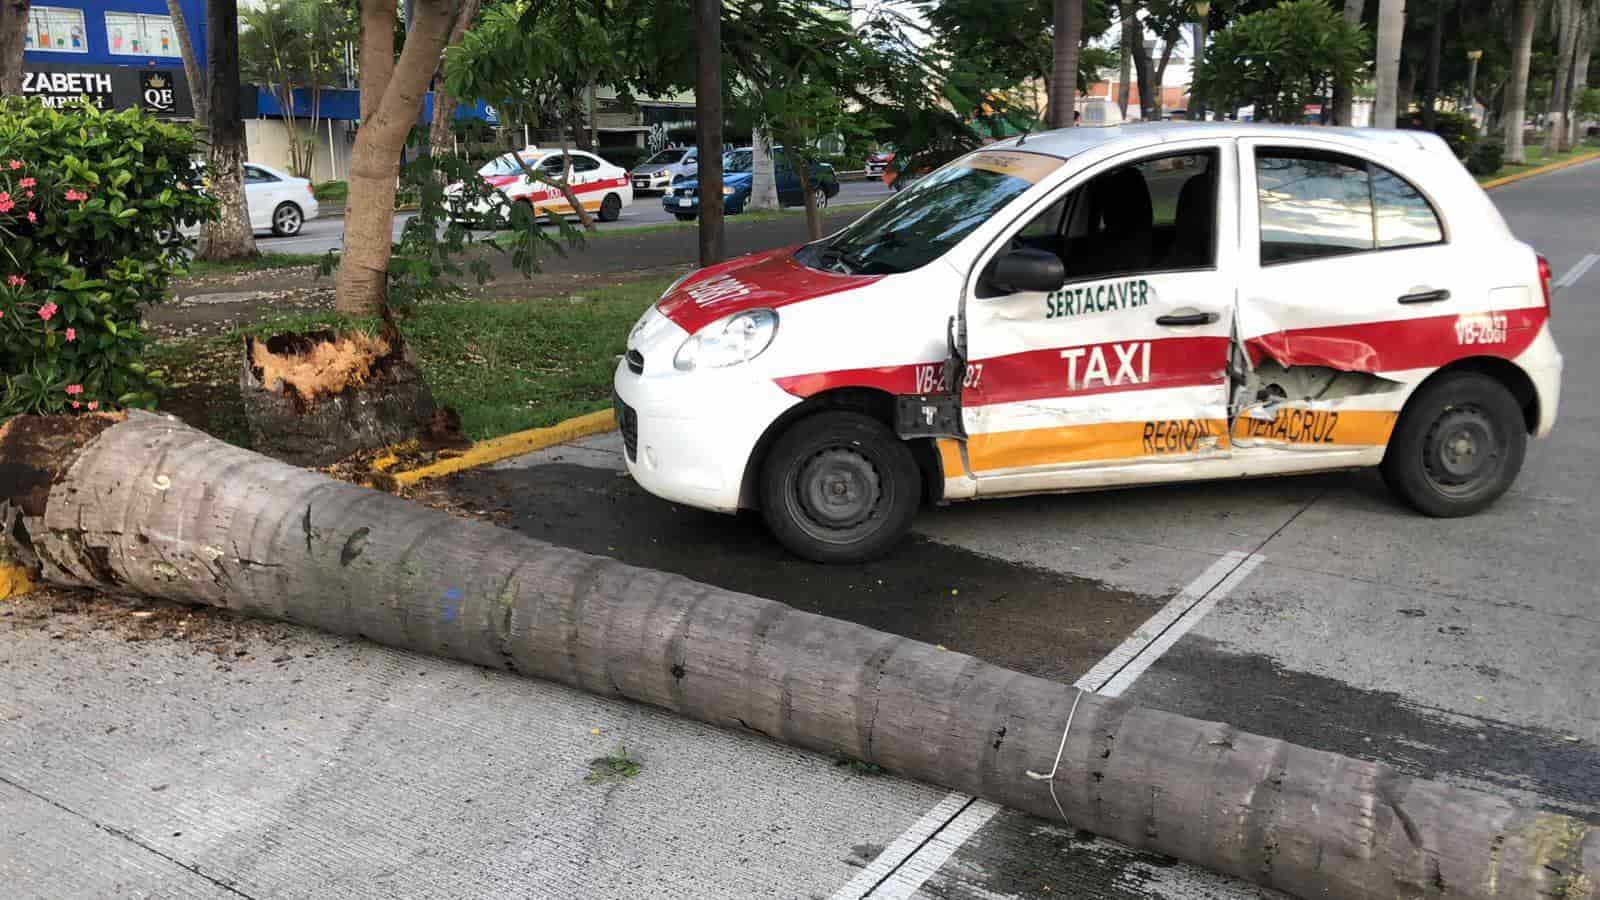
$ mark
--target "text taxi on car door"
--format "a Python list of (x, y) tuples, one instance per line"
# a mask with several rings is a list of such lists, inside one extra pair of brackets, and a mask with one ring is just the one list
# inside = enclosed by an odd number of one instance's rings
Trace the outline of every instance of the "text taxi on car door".
[(881, 553), (906, 532), (920, 503), (1375, 465), (1403, 500), (1429, 516), (1459, 516), (1482, 509), (1505, 491), (1521, 467), (1528, 437), (1548, 434), (1556, 414), (1562, 360), (1550, 333), (1549, 265), (1513, 236), (1494, 207), (1441, 140), (1428, 133), (1195, 124), (1069, 129), (991, 145), (942, 167), (832, 237), (801, 247), (747, 256), (691, 274), (672, 286), (632, 330), (614, 385), (629, 472), (646, 490), (672, 501), (722, 512), (759, 507), (775, 536), (796, 554), (822, 561), (861, 560)]

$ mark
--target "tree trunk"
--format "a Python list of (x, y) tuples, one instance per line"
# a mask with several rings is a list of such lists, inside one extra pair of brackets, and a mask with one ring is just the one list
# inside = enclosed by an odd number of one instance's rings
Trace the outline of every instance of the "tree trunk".
[(20, 95), (23, 77), (23, 55), (31, 5), (31, 0), (0, 0), (0, 97)]
[(1372, 126), (1378, 128), (1396, 128), (1399, 103), (1399, 64), (1405, 20), (1405, 0), (1379, 0), (1379, 15), (1376, 48), (1375, 84), (1376, 90)]
[(1164, 97), (1164, 76), (1180, 35), (1175, 28), (1163, 37), (1162, 52), (1155, 68), (1153, 79), (1153, 88), (1157, 113), (1157, 118), (1164, 118), (1166, 112)]
[(598, 111), (597, 83), (591, 78), (587, 91), (587, 109), (589, 144), (590, 151), (597, 151), (599, 146), (598, 139)]
[(809, 241), (819, 240), (822, 236), (822, 222), (809, 171), (809, 163), (804, 160), (790, 158), (800, 181)]
[(192, 39), (182, 7), (179, 0), (167, 0), (166, 5), (177, 37), (186, 77), (190, 90), (195, 122), (203, 128), (209, 124), (209, 93), (204, 74), (194, 50)]
[(1050, 84), (1049, 123), (1051, 128), (1064, 128), (1073, 126), (1076, 109), (1077, 72), (1084, 13), (1084, 0), (1054, 0), (1053, 68)]
[[(442, 54), (435, 75), (435, 86), (433, 94), (433, 111), (430, 123), (429, 138), (430, 153), (441, 153), (446, 146), (452, 146), (453, 123), (458, 101), (444, 84), (444, 57)], [(464, 34), (472, 25), (480, 8), (481, 0), (461, 0), (446, 46), (451, 47), (458, 46)]]
[(584, 100), (580, 94), (574, 94), (569, 98), (562, 116), (565, 126), (564, 131), (571, 136), (578, 149), (593, 152), (594, 148), (589, 127), (585, 120)]
[(746, 206), (746, 210), (760, 210), (777, 209), (780, 205), (775, 174), (775, 165), (771, 153), (771, 138), (769, 130), (757, 123), (752, 136), (752, 177), (751, 194)]
[(242, 165), (246, 155), (245, 127), (240, 112), (237, 0), (207, 0), (208, 50), (207, 78), (210, 106), (208, 166), (210, 191), (220, 205), (219, 219), (202, 233), (196, 256), (202, 260), (223, 261), (254, 257), (257, 253), (244, 190)]
[[(1333, 93), (1334, 120), (1336, 125), (1348, 127), (1353, 124), (1354, 85), (1348, 79), (1335, 82)], [(1343, 7), (1343, 18), (1348, 23), (1359, 26), (1364, 13), (1365, 0), (1345, 0)]]
[(1155, 710), (990, 665), (970, 656), (668, 575), (554, 546), (293, 467), (223, 443), (166, 417), (135, 411), (119, 423), (116, 416), (18, 417), (0, 428), (0, 468), (21, 475), (0, 483), (0, 508), (11, 508), (0, 529), (50, 582), (216, 606), (566, 684), (604, 696), (639, 701), (720, 727), (877, 765), (897, 775), (930, 782), (1305, 898), (1321, 900), (1548, 898), (1592, 900), (1600, 873), (1600, 828), (1474, 790), (1411, 778), (1393, 769)]
[(1145, 33), (1141, 25), (1136, 32), (1133, 44), (1133, 61), (1141, 109), (1141, 118), (1147, 122), (1157, 118), (1157, 97), (1155, 91), (1154, 66), (1144, 39)]
[(1130, 76), (1134, 44), (1138, 40), (1139, 28), (1132, 3), (1123, 0), (1118, 8), (1121, 21), (1121, 50), (1119, 64), (1119, 79), (1118, 92), (1116, 101), (1123, 119), (1126, 120), (1130, 96)]
[(1523, 133), (1526, 110), (1532, 45), (1539, 0), (1519, 0), (1512, 53), (1510, 77), (1506, 89), (1503, 126), (1504, 130), (1505, 162), (1523, 165), (1526, 161)]
[(1548, 127), (1543, 145), (1548, 154), (1554, 154), (1559, 151), (1566, 128), (1567, 113), (1572, 104), (1568, 94), (1569, 84), (1579, 28), (1580, 10), (1576, 0), (1555, 0), (1553, 11), (1558, 24), (1557, 37), (1558, 54), (1552, 81)]
[(1443, 34), (1444, 0), (1435, 0), (1434, 9), (1434, 18), (1430, 32), (1430, 40), (1426, 62), (1426, 77), (1424, 90), (1423, 119), (1425, 128), (1430, 131), (1434, 130), (1437, 122), (1437, 109)]
[[(369, 315), (378, 311), (386, 301), (387, 273), (392, 249), (394, 205), (402, 148), (420, 113), (424, 93), (451, 29), (454, 7), (450, 0), (417, 0), (400, 59), (394, 62), (390, 51), (396, 10), (392, 0), (361, 0), (363, 61), (361, 74), (363, 119), (352, 150), (349, 166), (349, 198), (346, 213), (343, 250), (336, 278), (336, 310), (349, 315)], [(375, 32), (385, 35), (383, 43), (372, 40)]]
[(696, 114), (698, 155), (697, 178), (701, 199), (697, 226), (700, 266), (711, 266), (724, 258), (724, 208), (721, 202), (704, 202), (705, 198), (720, 198), (723, 185), (722, 149), (723, 125), (721, 42), (720, 18), (722, 11), (722, 0), (693, 0), (696, 37)]
[[(1600, 28), (1600, 2), (1592, 2), (1583, 23), (1574, 57), (1574, 70), (1569, 95), (1574, 105), (1580, 101), (1588, 86), (1588, 72), (1597, 32)], [(1569, 150), (1582, 140), (1580, 115), (1571, 115), (1567, 122), (1567, 135), (1562, 147), (1562, 151)]]

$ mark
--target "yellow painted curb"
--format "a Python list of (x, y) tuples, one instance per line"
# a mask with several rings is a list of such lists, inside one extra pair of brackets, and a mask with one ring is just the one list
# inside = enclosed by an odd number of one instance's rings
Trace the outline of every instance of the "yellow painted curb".
[(1516, 182), (1528, 178), (1556, 171), (1595, 160), (1600, 158), (1600, 152), (1595, 152), (1554, 163), (1537, 167), (1526, 171), (1491, 180), (1480, 184), (1483, 189), (1487, 190)]
[(0, 564), (0, 600), (23, 596), (31, 592), (34, 586), (28, 569), (14, 564)]
[(479, 442), (458, 456), (447, 458), (416, 469), (397, 473), (392, 477), (401, 485), (410, 485), (425, 479), (434, 478), (487, 465), (587, 436), (613, 430), (616, 426), (613, 410), (607, 409), (569, 419), (552, 426), (518, 432)]

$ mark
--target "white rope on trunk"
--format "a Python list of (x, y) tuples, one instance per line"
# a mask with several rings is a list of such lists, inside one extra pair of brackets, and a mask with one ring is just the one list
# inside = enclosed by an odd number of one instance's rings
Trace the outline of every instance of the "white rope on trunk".
[(1049, 773), (1038, 773), (1027, 769), (1026, 774), (1030, 779), (1048, 781), (1051, 798), (1063, 820), (1070, 826), (1071, 824), (1056, 794), (1054, 779), (1059, 768), (1060, 763), (1076, 711), (1083, 696), (1089, 692), (1078, 689), (1069, 713), (1062, 735), (1054, 763)]

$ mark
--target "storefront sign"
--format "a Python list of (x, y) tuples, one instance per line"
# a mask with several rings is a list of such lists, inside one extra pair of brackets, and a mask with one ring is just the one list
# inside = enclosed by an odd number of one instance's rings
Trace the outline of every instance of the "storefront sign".
[(61, 63), (28, 63), (24, 65), (23, 94), (41, 97), (51, 108), (63, 108), (84, 95), (101, 110), (139, 108), (161, 117), (188, 118), (193, 117), (193, 106), (188, 86), (180, 70), (127, 66)]

